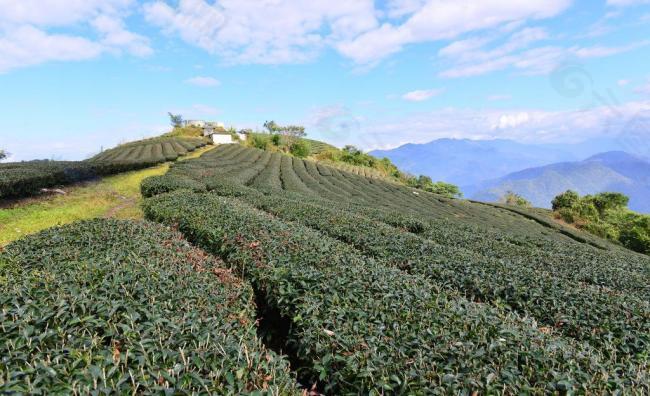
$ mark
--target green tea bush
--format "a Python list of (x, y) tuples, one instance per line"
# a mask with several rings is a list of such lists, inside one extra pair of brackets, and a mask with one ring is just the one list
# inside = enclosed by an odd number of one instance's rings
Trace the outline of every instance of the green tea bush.
[[(70, 184), (75, 182), (84, 181), (103, 176), (149, 167), (167, 160), (171, 160), (205, 145), (205, 140), (193, 138), (154, 138), (125, 144), (110, 150), (105, 151), (86, 161), (53, 161), (41, 160), (24, 162), (0, 164), (0, 199), (7, 198), (17, 198), (37, 194), (41, 189)], [(163, 154), (163, 146), (167, 147), (167, 159)]]
[(0, 394), (244, 394), (248, 393), (297, 394), (294, 380), (284, 359), (265, 349), (256, 336), (254, 295), (251, 288), (227, 271), (221, 262), (188, 244), (178, 233), (151, 223), (109, 220), (91, 220), (51, 229), (10, 244), (0, 256)]
[(149, 197), (167, 192), (174, 191), (180, 189), (185, 189), (192, 190), (196, 192), (206, 191), (205, 184), (199, 182), (192, 179), (169, 175), (165, 175), (163, 176), (152, 176), (142, 181), (141, 186), (141, 194), (145, 197)]
[[(463, 248), (443, 246), (426, 239), (343, 210), (336, 209), (336, 204), (321, 205), (277, 191), (266, 190), (269, 195), (241, 186), (237, 196), (254, 206), (270, 213), (280, 219), (306, 225), (353, 246), (359, 250), (387, 264), (430, 279), (446, 289), (462, 292), (469, 298), (482, 302), (505, 303), (510, 309), (534, 318), (542, 325), (555, 328), (556, 333), (586, 341), (596, 347), (619, 350), (615, 358), (624, 361), (634, 361), (636, 356), (650, 353), (650, 335), (644, 331), (650, 327), (650, 310), (645, 301), (650, 298), (649, 277), (642, 272), (592, 268), (592, 276), (600, 277), (596, 287), (590, 278), (586, 278), (574, 267), (563, 262), (545, 261), (545, 271), (540, 271), (537, 262), (495, 260), (488, 256)], [(214, 183), (210, 186), (219, 194), (228, 193)], [(601, 291), (598, 286), (610, 286), (609, 291)], [(611, 289), (626, 293), (611, 295)], [(636, 372), (636, 365), (630, 371)]]
[(603, 375), (615, 369), (602, 361), (601, 353), (585, 345), (544, 333), (535, 324), (486, 305), (469, 302), (457, 293), (443, 291), (424, 277), (404, 272), (361, 254), (351, 246), (293, 222), (284, 222), (231, 198), (179, 191), (147, 199), (143, 208), (148, 219), (175, 225), (193, 242), (224, 258), (230, 267), (253, 284), (268, 304), (278, 310), (290, 327), (286, 346), (292, 347), (299, 361), (306, 362), (298, 371), (314, 380), (319, 380), (324, 391), (333, 394), (354, 393), (379, 393), (424, 394), (439, 391), (451, 393), (547, 393), (569, 391), (596, 392), (638, 385), (613, 375)]

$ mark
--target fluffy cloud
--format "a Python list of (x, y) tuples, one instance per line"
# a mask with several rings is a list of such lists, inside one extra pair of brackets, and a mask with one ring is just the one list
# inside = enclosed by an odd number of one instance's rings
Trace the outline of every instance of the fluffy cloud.
[(8, 71), (15, 68), (39, 64), (50, 61), (75, 61), (89, 59), (96, 57), (103, 51), (102, 45), (80, 37), (64, 35), (50, 35), (32, 26), (21, 26), (0, 37), (0, 73)]
[[(29, 66), (51, 61), (74, 61), (94, 58), (105, 52), (119, 53), (126, 52), (138, 56), (146, 56), (152, 53), (148, 39), (127, 30), (121, 18), (135, 4), (135, 0), (0, 0), (0, 73), (21, 67)], [(86, 23), (94, 29), (97, 35), (96, 39), (60, 32), (66, 28), (75, 28)], [(57, 33), (48, 32), (49, 28), (57, 28)]]
[(548, 74), (557, 69), (560, 65), (578, 60), (611, 56), (627, 52), (650, 45), (650, 41), (646, 40), (619, 46), (582, 46), (564, 47), (549, 45), (530, 47), (534, 44), (550, 39), (550, 35), (543, 29), (537, 28), (525, 28), (512, 34), (501, 44), (488, 49), (497, 38), (493, 37), (475, 37), (454, 42), (443, 48), (438, 53), (442, 60), (452, 64), (439, 73), (441, 77), (454, 78), (483, 75), (491, 72), (512, 69), (528, 75)]
[[(367, 150), (396, 147), (405, 142), (422, 143), (441, 138), (495, 139), (500, 138), (532, 143), (574, 143), (595, 138), (608, 138), (619, 142), (621, 147), (633, 153), (641, 150), (650, 156), (650, 146), (646, 141), (642, 147), (635, 147), (631, 142), (638, 140), (639, 134), (649, 139), (650, 111), (650, 101), (631, 102), (617, 106), (601, 106), (588, 109), (561, 111), (546, 111), (534, 109), (518, 110), (445, 108), (408, 114), (399, 114), (383, 117), (358, 118), (341, 107), (317, 109), (313, 112), (318, 115), (319, 124), (305, 123), (320, 136), (329, 138), (339, 144), (353, 144)], [(329, 127), (342, 117), (348, 120), (352, 119), (356, 121), (354, 128), (350, 128), (332, 138)]]
[(372, 0), (361, 0), (349, 2), (333, 2), (326, 0), (315, 0), (307, 2), (287, 0), (280, 0), (255, 2), (222, 0), (212, 4), (202, 0), (181, 0), (175, 8), (162, 1), (156, 1), (145, 4), (144, 9), (146, 20), (170, 34), (178, 34), (184, 41), (221, 56), (224, 61), (235, 63), (254, 63), (269, 64), (302, 62), (313, 58), (324, 47), (334, 42), (349, 38), (362, 32), (375, 27), (377, 23)]
[(464, 33), (493, 28), (505, 32), (514, 30), (527, 21), (553, 17), (564, 11), (572, 0), (531, 0), (524, 2), (505, 2), (501, 0), (484, 0), (479, 2), (471, 0), (448, 1), (444, 0), (387, 0), (383, 9), (376, 8), (373, 0), (361, 0), (345, 2), (332, 2), (328, 0), (314, 0), (307, 2), (292, 0), (269, 0), (254, 2), (226, 0), (181, 0), (174, 6), (163, 0), (157, 0), (144, 4), (145, 19), (169, 34), (178, 35), (184, 41), (218, 55), (226, 62), (271, 64), (303, 62), (315, 58), (323, 48), (332, 47), (359, 65), (371, 65), (411, 44), (452, 39)]
[(520, 112), (513, 114), (506, 114), (502, 115), (498, 118), (498, 122), (491, 127), (492, 130), (514, 128), (529, 122), (531, 118), (528, 112)]
[(415, 102), (419, 102), (427, 100), (434, 96), (439, 95), (443, 91), (440, 89), (432, 89), (428, 90), (417, 90), (406, 93), (401, 97), (405, 100)]
[(185, 81), (189, 84), (202, 87), (215, 87), (220, 85), (220, 81), (212, 77), (200, 76), (196, 76)]
[(26, 24), (45, 27), (58, 26), (66, 26), (87, 20), (102, 14), (115, 14), (123, 11), (134, 4), (135, 0), (18, 0), (0, 0), (0, 25), (9, 23), (14, 24)]
[(452, 39), (464, 33), (491, 28), (510, 23), (518, 23), (522, 21), (547, 18), (557, 15), (566, 9), (570, 4), (571, 0), (532, 0), (524, 2), (508, 2), (497, 0), (485, 0), (480, 2), (468, 0), (449, 1), (439, 0), (429, 0), (407, 18), (405, 22), (401, 24), (384, 23), (380, 27), (366, 32), (351, 40), (340, 43), (337, 47), (341, 53), (361, 64), (373, 63), (401, 50), (405, 45), (425, 42)]
[(607, 4), (611, 6), (622, 7), (638, 5), (645, 4), (650, 4), (650, 0), (607, 0)]

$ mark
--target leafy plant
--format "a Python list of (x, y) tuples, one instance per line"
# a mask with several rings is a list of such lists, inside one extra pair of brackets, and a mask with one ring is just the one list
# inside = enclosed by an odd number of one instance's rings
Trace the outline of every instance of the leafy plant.
[(299, 140), (294, 142), (293, 142), (290, 147), (290, 153), (297, 157), (302, 158), (309, 156), (310, 152), (310, 147), (309, 143), (303, 140)]
[(613, 192), (607, 192), (581, 197), (576, 192), (568, 191), (557, 196), (553, 201), (553, 207), (559, 217), (565, 221), (573, 224), (591, 233), (620, 243), (627, 248), (641, 253), (650, 254), (650, 247), (648, 243), (650, 236), (650, 216), (639, 214), (629, 210), (627, 206), (629, 198), (621, 193)]
[(527, 208), (532, 206), (530, 202), (520, 195), (509, 190), (502, 198), (501, 196), (500, 202), (507, 205), (520, 207)]
[(39, 394), (158, 394), (222, 393), (235, 394), (254, 392), (298, 394), (294, 380), (290, 375), (286, 361), (265, 348), (256, 336), (254, 296), (252, 289), (227, 270), (220, 261), (189, 245), (178, 233), (152, 223), (106, 220), (92, 220), (48, 230), (9, 245), (0, 255), (0, 373), (0, 393)]

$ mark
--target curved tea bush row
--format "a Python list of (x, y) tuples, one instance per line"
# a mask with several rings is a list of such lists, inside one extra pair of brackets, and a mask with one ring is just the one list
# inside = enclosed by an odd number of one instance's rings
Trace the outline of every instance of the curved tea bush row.
[[(650, 276), (650, 259), (608, 244), (608, 250), (595, 249), (585, 243), (580, 243), (538, 223), (504, 209), (422, 193), (416, 196), (409, 190), (397, 185), (366, 179), (330, 168), (329, 176), (323, 176), (317, 169), (326, 167), (319, 163), (315, 170), (312, 162), (291, 158), (295, 177), (286, 166), (281, 175), (284, 189), (307, 195), (310, 200), (326, 200), (329, 206), (331, 201), (365, 215), (376, 218), (381, 213), (379, 220), (398, 227), (418, 227), (423, 236), (444, 245), (466, 248), (491, 257), (546, 267), (548, 262), (555, 262), (554, 267), (576, 275), (575, 279), (594, 285), (624, 287), (629, 282), (618, 282), (617, 279), (625, 278), (630, 271)], [(229, 178), (242, 183), (248, 181), (237, 176), (242, 172), (257, 175), (261, 165), (255, 157), (261, 155), (257, 150), (245, 149), (242, 158), (249, 158), (238, 166), (231, 160), (224, 162), (219, 147), (198, 159), (174, 165), (169, 173), (210, 183), (209, 177)], [(650, 285), (638, 289), (647, 300)]]
[(546, 335), (533, 325), (482, 304), (471, 303), (454, 293), (443, 292), (422, 277), (406, 274), (362, 255), (352, 247), (298, 224), (282, 222), (235, 199), (181, 190), (145, 200), (144, 208), (147, 218), (175, 225), (193, 242), (223, 257), (233, 270), (251, 281), (271, 306), (276, 308), (290, 324), (287, 345), (293, 347), (299, 360), (309, 363), (299, 370), (320, 381), (324, 391), (331, 393), (432, 393), (441, 387), (448, 393), (476, 391), (483, 393), (538, 393), (573, 390), (598, 392), (621, 387), (620, 379), (606, 374), (612, 369), (602, 363), (600, 354), (586, 346)]
[(143, 140), (124, 144), (100, 153), (88, 160), (91, 162), (118, 161), (155, 163), (168, 161), (172, 161), (196, 149), (206, 145), (206, 140), (200, 138), (178, 137), (163, 137)]
[(0, 199), (29, 196), (37, 193), (43, 188), (58, 186), (91, 179), (112, 174), (149, 167), (162, 162), (174, 160), (178, 157), (205, 145), (205, 140), (194, 138), (157, 138), (143, 141), (130, 143), (105, 151), (86, 161), (34, 161), (0, 164)]
[(37, 194), (41, 189), (88, 180), (98, 177), (139, 169), (155, 165), (155, 163), (141, 162), (113, 162), (63, 161), (29, 161), (25, 162), (0, 164), (0, 199), (7, 198), (22, 197)]
[(286, 362), (262, 346), (256, 336), (255, 313), (252, 290), (223, 267), (221, 262), (190, 246), (176, 233), (152, 223), (109, 220), (91, 220), (48, 230), (8, 245), (0, 258), (0, 393), (57, 394), (63, 393), (92, 394), (206, 393), (237, 394), (259, 391), (274, 393), (297, 393)]
[(634, 272), (623, 273), (612, 280), (621, 287), (613, 294), (611, 288), (602, 289), (583, 282), (570, 271), (565, 271), (561, 263), (549, 262), (542, 269), (535, 263), (531, 265), (524, 261), (496, 260), (466, 249), (439, 245), (418, 236), (340, 209), (332, 209), (334, 202), (328, 206), (307, 202), (298, 196), (271, 190), (267, 196), (252, 189), (224, 182), (221, 186), (213, 182), (212, 188), (218, 194), (236, 196), (282, 220), (297, 222), (319, 230), (354, 247), (384, 263), (430, 279), (444, 288), (462, 292), (470, 299), (497, 304), (506, 304), (510, 309), (535, 319), (549, 330), (584, 341), (605, 351), (618, 350), (613, 357), (612, 372), (616, 362), (629, 363), (626, 379), (635, 380), (638, 372), (647, 372), (650, 349), (650, 306), (640, 298), (647, 297), (643, 292), (650, 282), (650, 277)]

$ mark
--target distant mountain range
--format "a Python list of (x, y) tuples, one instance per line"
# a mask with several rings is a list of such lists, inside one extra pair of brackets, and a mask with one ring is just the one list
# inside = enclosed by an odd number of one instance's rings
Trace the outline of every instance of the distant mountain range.
[(377, 150), (370, 153), (375, 156), (389, 158), (401, 169), (410, 173), (428, 175), (435, 181), (441, 180), (460, 186), (465, 196), (479, 200), (494, 201), (510, 190), (522, 195), (538, 207), (549, 207), (553, 196), (568, 189), (573, 189), (582, 194), (610, 191), (618, 191), (630, 196), (630, 208), (643, 212), (650, 212), (650, 159), (618, 151), (621, 142), (603, 139), (570, 145), (540, 144), (523, 144), (508, 140), (439, 139), (425, 144), (407, 144), (392, 150)]
[(522, 170), (491, 181), (484, 182), (477, 186), (477, 191), (471, 197), (478, 200), (491, 201), (498, 200), (506, 191), (513, 191), (525, 197), (535, 206), (542, 207), (550, 207), (551, 201), (556, 195), (569, 189), (576, 191), (582, 195), (606, 191), (613, 191), (620, 192), (630, 197), (629, 207), (633, 210), (645, 213), (650, 213), (650, 162), (642, 158), (618, 151), (613, 151), (595, 155), (583, 161), (571, 162), (563, 162), (550, 165)]

